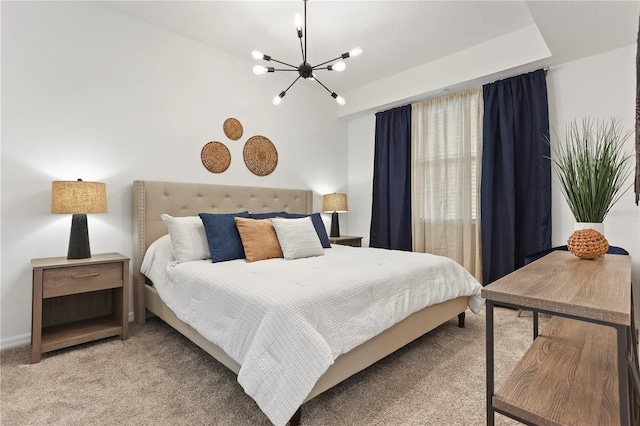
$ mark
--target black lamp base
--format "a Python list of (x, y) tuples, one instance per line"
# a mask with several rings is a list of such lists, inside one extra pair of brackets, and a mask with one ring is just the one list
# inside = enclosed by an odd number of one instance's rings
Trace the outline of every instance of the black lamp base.
[(339, 221), (339, 217), (337, 212), (334, 211), (332, 214), (330, 237), (340, 237)]
[(86, 214), (74, 214), (73, 213), (67, 259), (79, 259), (90, 258), (91, 256), (88, 233), (87, 220)]

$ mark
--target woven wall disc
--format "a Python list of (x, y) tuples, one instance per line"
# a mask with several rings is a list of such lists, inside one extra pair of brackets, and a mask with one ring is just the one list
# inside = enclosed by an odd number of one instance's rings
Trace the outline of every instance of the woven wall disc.
[(224, 132), (227, 137), (232, 140), (237, 140), (241, 138), (243, 133), (243, 127), (239, 120), (233, 118), (229, 118), (224, 121), (223, 128)]
[(273, 143), (266, 137), (257, 135), (249, 138), (245, 144), (243, 151), (244, 160), (247, 167), (253, 174), (260, 176), (266, 176), (273, 172), (277, 165), (278, 159), (278, 153)]
[(220, 142), (212, 141), (204, 145), (201, 151), (201, 160), (206, 169), (214, 173), (222, 173), (229, 167), (231, 160), (231, 156), (227, 147)]

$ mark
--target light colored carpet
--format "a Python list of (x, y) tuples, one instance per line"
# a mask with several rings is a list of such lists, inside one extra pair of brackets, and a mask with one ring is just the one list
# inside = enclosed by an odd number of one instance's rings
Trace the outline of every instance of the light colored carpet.
[[(45, 354), (39, 364), (30, 364), (30, 346), (0, 352), (0, 422), (3, 426), (26, 425), (270, 425), (269, 421), (237, 382), (234, 374), (161, 321), (153, 318), (142, 326), (132, 325), (129, 340), (123, 341), (113, 338)], [(304, 426), (351, 425), (485, 425), (485, 311), (478, 315), (467, 312), (466, 329), (459, 329), (454, 319), (304, 405), (302, 422)], [(531, 343), (531, 312), (526, 312), (518, 319), (515, 311), (497, 308), (495, 312), (496, 324), (496, 376), (499, 384)], [(497, 425), (519, 424), (497, 414)]]

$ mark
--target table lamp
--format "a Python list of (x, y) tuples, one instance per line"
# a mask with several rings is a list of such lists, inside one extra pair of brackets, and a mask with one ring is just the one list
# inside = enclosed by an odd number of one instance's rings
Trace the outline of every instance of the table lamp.
[(347, 195), (343, 193), (334, 193), (332, 194), (327, 194), (323, 196), (323, 211), (327, 213), (331, 212), (332, 214), (330, 237), (340, 237), (339, 222), (338, 212), (348, 212)]
[(82, 259), (91, 257), (88, 233), (87, 220), (87, 213), (107, 213), (106, 184), (98, 182), (86, 182), (79, 179), (76, 181), (52, 181), (51, 213), (58, 214), (73, 214), (67, 258), (70, 259)]

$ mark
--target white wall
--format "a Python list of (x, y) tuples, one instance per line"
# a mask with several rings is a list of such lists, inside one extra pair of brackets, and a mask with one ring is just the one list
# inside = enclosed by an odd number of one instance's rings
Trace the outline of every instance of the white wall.
[(369, 246), (372, 199), (375, 131), (375, 115), (371, 114), (363, 117), (350, 120), (348, 124), (348, 136), (349, 140), (348, 151), (349, 164), (348, 173), (349, 212), (345, 215), (348, 217), (349, 234), (363, 237), (362, 246)]
[[(549, 99), (550, 124), (559, 134), (563, 133), (567, 123), (575, 119), (580, 120), (584, 117), (607, 119), (613, 116), (619, 116), (624, 127), (628, 131), (635, 129), (635, 120), (636, 44), (554, 67), (550, 71), (547, 78)], [(605, 219), (605, 235), (610, 245), (622, 247), (629, 251), (632, 261), (632, 282), (636, 283), (635, 294), (635, 307), (640, 303), (640, 217), (640, 207), (635, 205), (632, 176), (628, 182), (630, 189), (612, 209)], [(552, 239), (553, 245), (564, 245), (574, 229), (575, 220), (558, 188), (554, 185), (552, 192), (552, 218), (553, 222)], [(635, 154), (635, 139), (633, 133), (625, 145), (628, 154)]]
[[(566, 123), (575, 118), (590, 116), (595, 118), (620, 116), (626, 129), (634, 129), (635, 99), (635, 66), (636, 44), (551, 68), (547, 77), (550, 114), (550, 125), (555, 129), (563, 130)], [(367, 243), (369, 233), (373, 168), (375, 117), (372, 113), (363, 117), (350, 120), (348, 127), (349, 145), (349, 228), (351, 234), (364, 236)], [(622, 247), (630, 252), (632, 260), (632, 282), (640, 284), (640, 207), (635, 205), (633, 187), (615, 206), (605, 220), (605, 235), (611, 245)], [(552, 218), (553, 224), (552, 245), (565, 245), (568, 237), (573, 231), (574, 219), (556, 185), (552, 189)], [(634, 136), (626, 142), (629, 154), (634, 154)], [(635, 296), (636, 306), (640, 306), (640, 288), (636, 288)]]
[[(50, 181), (83, 179), (106, 182), (109, 213), (88, 216), (92, 253), (115, 251), (132, 256), (131, 184), (134, 179), (163, 180), (315, 189), (315, 211), (321, 210), (321, 193), (347, 190), (347, 124), (337, 119), (335, 103), (319, 88), (304, 81), (296, 83), (278, 108), (271, 105), (270, 99), (290, 83), (288, 76), (269, 75), (260, 77), (253, 76), (250, 63), (90, 2), (2, 2), (2, 79), (0, 345), (4, 348), (29, 341), (31, 317), (31, 258), (66, 256), (71, 215), (50, 215)], [(267, 136), (278, 148), (278, 166), (270, 176), (256, 177), (245, 166), (242, 159), (243, 141), (256, 134)], [(211, 139), (226, 143), (232, 154), (231, 166), (223, 174), (212, 174), (201, 165), (200, 150)], [(240, 141), (230, 141), (223, 135), (222, 124), (229, 116), (241, 120), (245, 131)]]

